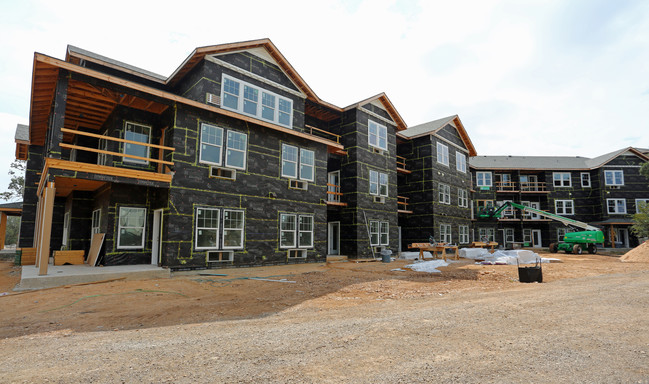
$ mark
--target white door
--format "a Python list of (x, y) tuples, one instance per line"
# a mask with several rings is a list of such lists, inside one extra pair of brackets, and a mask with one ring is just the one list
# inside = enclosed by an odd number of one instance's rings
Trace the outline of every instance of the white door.
[(152, 240), (152, 244), (151, 265), (157, 265), (159, 264), (161, 248), (162, 232), (161, 234), (162, 227), (163, 209), (158, 209), (153, 211), (153, 221)]
[(534, 248), (538, 248), (542, 247), (541, 234), (541, 230), (535, 229), (533, 229), (532, 232), (532, 245)]
[(328, 255), (340, 255), (340, 222), (328, 222)]
[(615, 241), (621, 243), (622, 243), (622, 247), (627, 248), (629, 247), (629, 242), (628, 229), (624, 228), (619, 228), (615, 229), (616, 234), (616, 238)]
[[(540, 203), (538, 202), (530, 202), (529, 204), (530, 208), (534, 208), (540, 210)], [(530, 212), (530, 218), (533, 220), (539, 220), (540, 218), (541, 217), (537, 214), (532, 212)]]

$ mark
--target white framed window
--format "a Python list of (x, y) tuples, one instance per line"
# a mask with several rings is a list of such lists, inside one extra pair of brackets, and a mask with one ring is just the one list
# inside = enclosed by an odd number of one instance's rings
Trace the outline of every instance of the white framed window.
[[(223, 147), (224, 129), (207, 123), (201, 123), (201, 130), (199, 158), (199, 162), (212, 165), (221, 166), (223, 163), (224, 152)], [(225, 167), (235, 169), (246, 170), (247, 145), (247, 134), (228, 129), (225, 153)]]
[(70, 217), (70, 213), (69, 211), (64, 213), (63, 227), (62, 244), (63, 246), (67, 246), (69, 242), (70, 228), (70, 221), (71, 221)]
[(378, 195), (379, 187), (378, 188), (379, 183), (378, 178), (379, 180), (378, 172), (373, 170), (369, 170), (369, 193), (372, 195)]
[(368, 120), (368, 139), (369, 145), (383, 150), (387, 150), (387, 127), (383, 125), (377, 123), (371, 120)]
[(437, 150), (437, 162), (444, 165), (448, 166), (449, 164), (449, 155), (448, 146), (445, 145), (438, 142), (436, 146)]
[(607, 210), (609, 214), (626, 214), (626, 200), (624, 199), (607, 199)]
[(515, 241), (514, 234), (514, 229), (512, 228), (505, 228), (504, 231), (505, 240), (505, 244), (510, 244), (514, 242)]
[(644, 206), (649, 206), (649, 198), (645, 199), (635, 199), (636, 213), (640, 213), (640, 210), (641, 206), (646, 205)]
[(379, 173), (379, 195), (388, 197), (388, 175), (385, 173)]
[[(137, 142), (148, 144), (150, 139), (151, 127), (149, 126), (126, 121), (124, 129), (124, 139)], [(123, 143), (123, 153), (127, 155), (132, 155), (147, 158), (149, 157), (149, 147), (131, 143)], [(123, 157), (123, 162), (127, 163), (140, 164), (146, 165), (150, 162), (147, 160), (136, 159), (127, 157)]]
[(315, 168), (315, 164), (314, 151), (301, 148), (300, 151), (300, 179), (308, 181), (314, 181)]
[(239, 249), (243, 248), (244, 226), (245, 216), (244, 211), (228, 209), (223, 209), (223, 242), (222, 249)]
[(606, 170), (604, 171), (605, 177), (605, 184), (608, 186), (623, 186), (624, 184), (624, 178), (623, 171), (621, 170)]
[(462, 244), (468, 244), (469, 242), (469, 226), (465, 225), (459, 225), (459, 243)]
[(369, 170), (369, 192), (371, 195), (384, 196), (388, 197), (388, 176), (386, 173), (382, 173), (374, 170)]
[(439, 202), (445, 204), (449, 204), (451, 203), (450, 190), (450, 186), (445, 184), (440, 183), (438, 184), (439, 188), (439, 193), (438, 191), (439, 197)]
[(490, 172), (476, 172), (476, 185), (479, 187), (491, 187), (492, 185), (492, 173)]
[(297, 216), (294, 214), (280, 214), (280, 248), (294, 248), (296, 245), (296, 237), (297, 223), (296, 225)]
[(571, 187), (571, 174), (568, 172), (553, 172), (553, 183), (554, 187)]
[(299, 223), (298, 248), (309, 248), (313, 247), (314, 227), (313, 216), (299, 215)]
[(308, 181), (315, 181), (315, 156), (313, 151), (286, 144), (282, 144), (282, 157), (281, 176), (293, 179), (298, 179)]
[(559, 215), (574, 215), (574, 205), (573, 200), (555, 200), (555, 213)]
[(146, 213), (147, 212), (146, 208), (132, 207), (120, 207), (119, 211), (118, 228), (118, 238), (117, 249), (139, 249), (144, 247), (145, 235)]
[(479, 228), (479, 241), (495, 242), (495, 232), (494, 228)]
[(282, 213), (280, 216), (280, 248), (307, 248), (313, 248), (314, 228), (314, 217), (311, 215), (301, 215)]
[(293, 107), (293, 101), (289, 99), (244, 81), (223, 74), (222, 89), (222, 107), (231, 110), (290, 128), (292, 128)]
[(567, 234), (565, 233), (573, 232), (573, 230), (571, 228), (567, 227), (560, 227), (562, 228), (557, 228), (557, 241), (560, 242), (564, 241), (564, 236)]
[(100, 232), (100, 231), (101, 209), (97, 209), (92, 212), (91, 229), (91, 234), (101, 233)]
[(465, 189), (458, 188), (458, 206), (461, 207), (467, 207), (467, 209), (469, 205), (468, 200), (468, 191)]
[(381, 246), (385, 246), (389, 245), (389, 222), (385, 221), (381, 221), (379, 225), (380, 243)]
[(532, 243), (531, 229), (523, 229), (523, 240), (524, 246), (530, 246)]
[[(513, 217), (515, 214), (514, 208), (510, 206), (509, 207), (505, 209), (502, 213), (504, 217)], [(501, 201), (497, 201), (497, 206), (499, 207), (503, 205), (507, 202), (512, 202), (512, 200), (505, 200)]]
[(219, 235), (220, 213), (220, 209), (214, 208), (196, 208), (195, 239), (195, 249), (199, 250), (206, 249), (219, 249)]
[(590, 173), (586, 172), (582, 172), (580, 175), (581, 180), (581, 184), (582, 188), (590, 188), (591, 186)]
[[(107, 165), (108, 163), (108, 156), (110, 155), (103, 153), (98, 153), (97, 156), (97, 164), (100, 165)], [(108, 151), (108, 140), (101, 138), (98, 143), (98, 149), (105, 151)], [(106, 135), (106, 132), (104, 132), (104, 135)]]
[(375, 221), (373, 220), (369, 222), (370, 240), (370, 245), (373, 246), (379, 246), (380, 244), (380, 234), (379, 221)]
[(440, 241), (446, 243), (452, 243), (451, 225), (449, 224), (440, 224)]
[(461, 172), (466, 173), (466, 155), (458, 151), (456, 151), (456, 169)]

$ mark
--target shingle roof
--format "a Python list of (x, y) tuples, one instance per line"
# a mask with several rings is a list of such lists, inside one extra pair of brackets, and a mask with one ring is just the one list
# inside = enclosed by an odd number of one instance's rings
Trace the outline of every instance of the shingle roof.
[(168, 79), (166, 77), (141, 68), (130, 65), (114, 59), (85, 50), (81, 48), (70, 45), (68, 45), (68, 52), (72, 52), (80, 54), (96, 60), (111, 64), (111, 65), (120, 67), (139, 73), (143, 75), (149, 76), (164, 82)]
[(628, 151), (645, 158), (649, 159), (639, 151), (631, 147), (627, 147), (622, 149), (599, 156), (595, 158), (578, 157), (544, 156), (477, 156), (469, 159), (470, 166), (477, 169), (545, 169), (568, 170), (593, 169), (604, 165), (613, 159)]
[(22, 200), (21, 202), (13, 202), (0, 204), (0, 210), (5, 209), (22, 209), (23, 204)]
[(15, 135), (15, 141), (20, 141), (29, 142), (29, 126), (27, 125), (21, 124), (17, 124)]
[(400, 134), (408, 138), (412, 138), (418, 136), (426, 134), (431, 134), (442, 128), (449, 123), (459, 115), (453, 115), (439, 119), (410, 127), (405, 130), (400, 132)]

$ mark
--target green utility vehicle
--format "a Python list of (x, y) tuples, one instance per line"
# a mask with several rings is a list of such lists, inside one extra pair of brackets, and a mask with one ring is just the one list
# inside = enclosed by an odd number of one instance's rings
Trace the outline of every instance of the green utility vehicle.
[(599, 229), (586, 223), (570, 219), (560, 215), (550, 213), (534, 208), (511, 202), (506, 202), (498, 208), (490, 207), (478, 213), (478, 218), (483, 219), (495, 219), (500, 218), (501, 214), (509, 207), (516, 208), (522, 211), (533, 213), (540, 216), (558, 221), (569, 227), (582, 229), (582, 231), (566, 233), (562, 242), (556, 243), (551, 243), (549, 247), (550, 252), (555, 253), (559, 251), (564, 251), (567, 253), (581, 254), (584, 248), (591, 254), (597, 254), (597, 244), (602, 244), (604, 240), (603, 232)]

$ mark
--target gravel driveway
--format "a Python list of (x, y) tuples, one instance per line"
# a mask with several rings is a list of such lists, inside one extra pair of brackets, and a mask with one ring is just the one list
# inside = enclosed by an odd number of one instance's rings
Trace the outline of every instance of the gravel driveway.
[(454, 292), (433, 297), (364, 301), (332, 306), (335, 294), (312, 299), (275, 314), (247, 320), (227, 321), (121, 331), (81, 332), (62, 330), (0, 340), (0, 382), (25, 382), (192, 383), (275, 382), (298, 383), (372, 383), (451, 382), (470, 383), (589, 382), (608, 383), (649, 382), (649, 272), (635, 272), (564, 280), (541, 284), (518, 284), (504, 291)]

